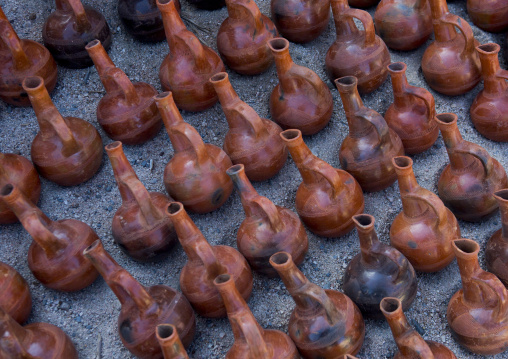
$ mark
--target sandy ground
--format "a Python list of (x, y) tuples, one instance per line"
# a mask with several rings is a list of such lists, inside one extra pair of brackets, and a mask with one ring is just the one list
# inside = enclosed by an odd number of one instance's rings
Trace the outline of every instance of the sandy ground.
[[(82, 358), (95, 358), (102, 337), (101, 358), (132, 358), (131, 354), (122, 346), (117, 331), (117, 318), (121, 304), (101, 278), (85, 289), (76, 293), (61, 293), (43, 287), (32, 275), (27, 266), (26, 257), (31, 238), (21, 225), (0, 226), (0, 260), (12, 265), (28, 280), (33, 296), (33, 310), (28, 322), (47, 322), (57, 325), (70, 335)], [(113, 257), (144, 285), (165, 284), (179, 289), (179, 273), (187, 258), (179, 245), (165, 261), (152, 264), (139, 264), (123, 254), (113, 242), (111, 231), (111, 219), (121, 201), (108, 159), (104, 154), (102, 167), (92, 179), (80, 186), (64, 188), (43, 179), (40, 207), (52, 219), (74, 218), (86, 222), (94, 228)], [(407, 315), (411, 322), (416, 323), (425, 331), (424, 337), (446, 344), (460, 358), (480, 358), (459, 347), (452, 337), (446, 319), (446, 310), (449, 299), (461, 286), (458, 269), (455, 262), (439, 273), (418, 275), (418, 296)], [(167, 43), (143, 44), (135, 41), (126, 32), (118, 18), (115, 1), (87, 0), (83, 3), (96, 7), (105, 15), (113, 31), (113, 43), (110, 54), (116, 65), (125, 71), (133, 81), (146, 81), (161, 90), (158, 75), (159, 67), (168, 50)], [(95, 113), (98, 102), (105, 92), (94, 67), (81, 70), (59, 69), (59, 82), (51, 97), (63, 115), (80, 117), (90, 122), (100, 131), (104, 144), (112, 142), (98, 125)], [(341, 290), (343, 273), (347, 262), (360, 251), (357, 235), (354, 231), (343, 237), (328, 239), (317, 237), (309, 232), (310, 249), (301, 270), (312, 281), (325, 288)], [(262, 327), (285, 331), (294, 303), (280, 280), (255, 275), (254, 290), (248, 303)], [(162, 180), (163, 169), (174, 153), (167, 134), (162, 130), (154, 139), (141, 146), (125, 146), (125, 151), (139, 177), (149, 190), (164, 192)], [(0, 152), (14, 152), (30, 158), (30, 144), (39, 129), (32, 108), (14, 108), (0, 102)], [(211, 214), (191, 216), (210, 243), (236, 246), (236, 231), (244, 216), (238, 194), (234, 193), (223, 207)], [(437, 112), (455, 112), (459, 117), (459, 124), (463, 137), (484, 147), (508, 169), (508, 146), (485, 139), (474, 128), (469, 117), (469, 107), (482, 85), (465, 95), (452, 98), (435, 93)], [(21, 38), (27, 38), (42, 42), (41, 31), (44, 20), (54, 8), (54, 1), (0, 0), (0, 4)], [(188, 351), (193, 358), (223, 358), (234, 341), (228, 319), (209, 320), (198, 316), (196, 337)], [(338, 91), (328, 82), (335, 101), (334, 114), (329, 125), (318, 134), (304, 139), (313, 153), (339, 168), (338, 149), (348, 130)], [(274, 66), (268, 72), (255, 77), (241, 76), (230, 72), (231, 81), (238, 94), (262, 116), (269, 118), (268, 101), (270, 93), (277, 82), (276, 71)], [(366, 212), (375, 216), (378, 234), (382, 241), (387, 242), (391, 222), (402, 209), (397, 183), (384, 191), (365, 194)], [(256, 189), (275, 203), (295, 210), (294, 197), (301, 178), (292, 160), (288, 160), (282, 171), (271, 180), (255, 184)], [(334, 26), (331, 20), (328, 29), (315, 41), (302, 45), (291, 44), (290, 51), (296, 63), (309, 67), (325, 80), (324, 55), (335, 38)], [(436, 192), (439, 174), (448, 161), (441, 136), (432, 148), (424, 153), (413, 157), (416, 176), (422, 186)], [(386, 321), (366, 320), (366, 339), (358, 358), (391, 358), (397, 350)], [(184, 119), (195, 127), (207, 142), (221, 146), (228, 128), (220, 104), (202, 113), (184, 113)], [(216, 49), (215, 35), (227, 12), (225, 8), (214, 12), (200, 11), (183, 1), (183, 15), (208, 31), (192, 29), (204, 43)], [(392, 61), (404, 61), (408, 66), (408, 79), (411, 84), (427, 88), (420, 69), (420, 61), (426, 45), (416, 51), (405, 53), (391, 51)], [(490, 235), (501, 226), (497, 215), (481, 224), (460, 223), (463, 236), (477, 240), (483, 248)], [(388, 79), (379, 90), (364, 98), (365, 104), (383, 114), (392, 101), (391, 86)], [(486, 33), (473, 26), (474, 33), (479, 42), (502, 42), (503, 36)], [(450, 1), (451, 11), (469, 21), (464, 1)], [(269, 0), (257, 0), (262, 12), (269, 15)], [(508, 358), (508, 354), (500, 354), (495, 358)], [(481, 265), (485, 267), (482, 250)]]

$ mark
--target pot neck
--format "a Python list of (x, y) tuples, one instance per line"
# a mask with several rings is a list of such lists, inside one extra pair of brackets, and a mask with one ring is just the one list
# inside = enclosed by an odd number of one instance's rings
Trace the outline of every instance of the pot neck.
[(479, 50), (481, 46), (476, 48), (480, 59), (484, 84), (484, 92), (488, 94), (496, 95), (505, 93), (508, 88), (507, 80), (505, 78), (501, 78), (497, 76), (501, 69), (498, 56), (499, 54), (499, 47), (491, 51), (487, 51)]
[(24, 48), (23, 49), (23, 44), (7, 19), (0, 19), (0, 41), (2, 41), (9, 50), (12, 57), (12, 61), (13, 67), (15, 71), (23, 72), (26, 71), (32, 67), (32, 63), (30, 59), (27, 55)]
[(394, 71), (389, 68), (389, 72), (391, 77), (392, 86), (394, 98), (394, 104), (396, 108), (408, 108), (412, 106), (413, 100), (409, 94), (407, 93), (407, 89), (409, 86), (406, 75), (405, 70), (398, 71)]
[(454, 26), (450, 24), (443, 23), (441, 19), (446, 15), (450, 13), (448, 7), (446, 0), (429, 0), (433, 22), (435, 38), (437, 42), (444, 42), (452, 40), (457, 36)]
[(337, 38), (342, 37), (346, 37), (359, 32), (358, 28), (356, 26), (352, 17), (346, 14), (350, 8), (347, 0), (331, 0), (331, 5), (336, 31)]

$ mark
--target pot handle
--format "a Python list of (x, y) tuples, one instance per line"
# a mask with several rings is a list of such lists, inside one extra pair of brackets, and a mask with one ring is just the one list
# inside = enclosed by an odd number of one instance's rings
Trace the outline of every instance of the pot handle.
[(496, 77), (503, 79), (508, 80), (508, 70), (501, 69), (496, 73)]
[(265, 197), (259, 196), (251, 200), (253, 202), (260, 208), (262, 212), (264, 212), (270, 224), (270, 225), (274, 232), (279, 232), (283, 230), (284, 224), (281, 219), (279, 213), (278, 209), (272, 201)]
[[(494, 308), (494, 312), (497, 318), (501, 318), (505, 316), (508, 309), (508, 295), (507, 291), (505, 287), (494, 274), (485, 271), (481, 271), (472, 279), (479, 288), (481, 294), (486, 293), (486, 296), (481, 295), (481, 297), (477, 299), (482, 302), (485, 306), (490, 308)], [(492, 295), (493, 293), (496, 300), (492, 304), (492, 299), (487, 301), (485, 299), (494, 297)]]
[(328, 322), (332, 325), (340, 320), (341, 315), (330, 298), (329, 298), (324, 289), (313, 283), (308, 282), (290, 294), (293, 296), (299, 295), (310, 298), (319, 303), (322, 307), (325, 310)]
[(462, 141), (457, 147), (453, 149), (453, 152), (463, 154), (470, 155), (477, 158), (482, 163), (486, 176), (490, 176), (492, 172), (493, 168), (493, 159), (487, 151), (482, 147), (476, 144), (466, 141)]
[(447, 210), (445, 206), (438, 196), (426, 189), (420, 187), (412, 193), (403, 195), (403, 197), (425, 202), (435, 213), (438, 218), (437, 228), (447, 223)]
[(350, 16), (362, 22), (363, 26), (365, 30), (365, 40), (364, 44), (366, 47), (374, 45), (376, 41), (376, 36), (375, 32), (374, 23), (371, 16), (368, 12), (359, 9), (349, 8), (345, 12), (345, 16)]
[(9, 22), (8, 20), (0, 19), (0, 40), (3, 40), (6, 46), (12, 54), (13, 62), (13, 67), (15, 71), (21, 71), (29, 69), (32, 65), (31, 61), (25, 52), (22, 45), (21, 41)]
[(78, 32), (85, 32), (91, 28), (91, 24), (88, 18), (85, 10), (80, 0), (64, 0), (68, 3), (72, 10), (76, 18), (77, 28)]
[(327, 163), (318, 159), (317, 161), (313, 157), (312, 160), (306, 162), (303, 167), (304, 170), (308, 170), (316, 175), (323, 177), (329, 184), (332, 190), (333, 196), (336, 197), (340, 189), (343, 185), (340, 177), (336, 169)]
[(290, 76), (296, 77), (310, 84), (314, 89), (317, 93), (321, 92), (322, 88), (327, 86), (323, 86), (323, 82), (319, 76), (313, 71), (305, 67), (297, 65), (293, 65), (290, 71)]
[(465, 45), (464, 49), (461, 54), (462, 57), (465, 57), (475, 53), (475, 40), (473, 32), (471, 27), (465, 20), (458, 16), (453, 14), (448, 13), (441, 18), (442, 23), (450, 24), (458, 28), (462, 34), (465, 40)]
[[(172, 126), (167, 130), (171, 133), (171, 137), (173, 147), (176, 153), (190, 149), (196, 154), (198, 164), (204, 162), (208, 156), (206, 146), (198, 132), (191, 126), (186, 123), (182, 122), (174, 126)], [(172, 141), (174, 137), (175, 141)]]
[(425, 89), (413, 86), (408, 86), (406, 89), (407, 93), (408, 93), (414, 96), (423, 100), (427, 109), (429, 121), (431, 121), (434, 117), (436, 113), (435, 106), (435, 100), (431, 93)]
[[(140, 100), (136, 88), (124, 72), (120, 69), (116, 67), (113, 67), (106, 72), (105, 76), (115, 83), (117, 88), (119, 88), (123, 95), (126, 102), (131, 105), (134, 104), (138, 104)], [(107, 87), (105, 91), (108, 91)]]
[(389, 128), (382, 116), (378, 114), (373, 116), (368, 115), (369, 112), (376, 112), (372, 110), (367, 108), (363, 108), (365, 109), (360, 113), (356, 114), (356, 117), (365, 121), (374, 127), (378, 135), (379, 139), (379, 143), (386, 143), (390, 141), (390, 133)]

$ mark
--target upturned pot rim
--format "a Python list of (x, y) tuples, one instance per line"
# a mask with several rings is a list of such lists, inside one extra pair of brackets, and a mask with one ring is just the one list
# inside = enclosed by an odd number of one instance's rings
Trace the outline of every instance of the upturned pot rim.
[(468, 258), (477, 257), (479, 253), (480, 249), (479, 244), (475, 241), (471, 239), (465, 238), (459, 238), (461, 239), (456, 239), (452, 241), (452, 245), (455, 253), (457, 257), (464, 258)]
[(280, 136), (284, 141), (289, 143), (294, 142), (302, 138), (302, 134), (300, 130), (296, 129), (288, 129), (284, 131), (283, 131), (279, 134)]
[(23, 88), (26, 92), (31, 91), (36, 91), (44, 87), (44, 81), (42, 77), (38, 76), (28, 76), (27, 78), (26, 76), (22, 83)]
[(402, 73), (406, 72), (407, 68), (407, 65), (403, 62), (394, 62), (387, 65), (387, 68), (390, 73)]
[(279, 53), (286, 51), (289, 47), (289, 41), (286, 39), (282, 37), (276, 37), (271, 39), (267, 42), (267, 46), (269, 47), (272, 52)]
[(226, 173), (231, 176), (239, 173), (244, 170), (245, 167), (244, 164), (236, 164), (230, 167), (226, 170)]
[(477, 46), (476, 49), (480, 54), (488, 55), (497, 54), (500, 52), (500, 45), (496, 43), (494, 43), (490, 42), (492, 43), (488, 43), (482, 44)]
[(358, 81), (357, 77), (353, 76), (343, 76), (345, 77), (338, 78), (334, 80), (334, 82), (339, 92), (349, 92), (354, 91), (355, 88), (357, 88)]
[(440, 113), (442, 114), (437, 114), (434, 119), (439, 125), (446, 126), (452, 126), (457, 124), (458, 116), (454, 113)]

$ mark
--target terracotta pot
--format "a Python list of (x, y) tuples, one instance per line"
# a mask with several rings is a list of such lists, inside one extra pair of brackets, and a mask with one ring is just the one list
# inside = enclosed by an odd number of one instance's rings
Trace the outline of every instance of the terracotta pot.
[(215, 210), (225, 203), (233, 191), (233, 184), (225, 172), (233, 163), (223, 150), (213, 144), (205, 144), (196, 129), (184, 121), (175, 104), (171, 91), (156, 96), (155, 100), (160, 112), (173, 147), (174, 155), (165, 167), (164, 174), (164, 183), (166, 190), (172, 198), (183, 203), (187, 210), (199, 213), (207, 213)]
[(202, 111), (214, 105), (217, 101), (217, 96), (209, 82), (209, 77), (226, 69), (220, 58), (212, 49), (202, 44), (196, 36), (186, 28), (178, 13), (174, 0), (157, 0), (157, 5), (162, 14), (166, 36), (170, 51), (163, 61), (160, 68), (159, 77), (164, 90), (173, 92), (174, 99), (179, 109), (190, 111)]
[[(424, 76), (429, 86), (436, 91), (446, 95), (453, 96), (463, 94), (474, 88), (481, 79), (481, 65), (474, 47), (480, 44), (475, 40), (471, 26), (463, 19), (449, 12), (446, 0), (429, 0), (433, 21), (435, 40), (428, 47), (424, 53), (421, 64)], [(456, 29), (460, 31), (458, 34)]]
[(382, 299), (389, 296), (400, 299), (404, 310), (408, 310), (416, 296), (417, 290), (416, 274), (413, 267), (403, 254), (396, 249), (379, 241), (374, 226), (375, 221), (373, 216), (366, 214), (361, 214), (353, 217), (360, 241), (360, 252), (348, 263), (344, 275), (342, 288), (345, 294), (359, 307), (363, 314), (379, 319), (383, 317), (379, 307)]
[(405, 153), (410, 154), (417, 154), (425, 151), (431, 147), (435, 142), (439, 134), (439, 130), (434, 120), (435, 114), (435, 102), (432, 94), (425, 89), (409, 85), (407, 81), (406, 74), (407, 65), (402, 62), (389, 64), (388, 69), (391, 76), (394, 100), (386, 112), (384, 118), (390, 128), (398, 134), (402, 141)]
[(261, 13), (254, 0), (226, 0), (226, 4), (228, 11), (228, 17), (222, 22), (217, 35), (217, 48), (227, 66), (238, 73), (246, 75), (257, 75), (267, 70), (273, 64), (273, 57), (270, 49), (266, 46), (268, 41), (273, 38), (279, 36), (274, 24), (269, 18)]
[(271, 277), (277, 276), (277, 272), (272, 267), (269, 262), (269, 258), (276, 252), (283, 251), (290, 253), (294, 258), (297, 265), (303, 262), (308, 249), (308, 239), (304, 228), (298, 216), (292, 211), (286, 208), (274, 205), (269, 199), (258, 194), (246, 176), (243, 164), (241, 164), (230, 167), (227, 171), (240, 195), (246, 219), (244, 219), (237, 232), (237, 246), (240, 253), (244, 256), (255, 271)]
[(248, 300), (252, 291), (253, 279), (249, 265), (243, 256), (234, 248), (222, 245), (211, 246), (197, 227), (187, 214), (181, 203), (173, 202), (167, 208), (167, 214), (174, 224), (180, 242), (189, 259), (180, 273), (180, 288), (198, 314), (207, 317), (215, 318), (226, 316), (226, 307), (213, 282), (218, 275), (229, 273), (232, 277), (236, 286), (244, 299)]
[(0, 308), (0, 353), (2, 358), (23, 358), (46, 359), (78, 359), (78, 354), (70, 338), (59, 328), (51, 324), (45, 323), (32, 323), (23, 327)]
[(457, 359), (453, 352), (442, 344), (429, 340), (424, 340), (417, 331), (411, 327), (403, 311), (403, 306), (399, 298), (387, 297), (380, 302), (380, 308), (389, 325), (399, 350), (395, 355), (393, 359)]
[(453, 295), (448, 305), (447, 318), (451, 331), (458, 343), (474, 353), (484, 355), (491, 355), (500, 353), (508, 349), (508, 292), (502, 283), (496, 276), (481, 269), (478, 260), (479, 246), (475, 241), (468, 239), (456, 239), (453, 244), (462, 282), (462, 288)]
[(161, 347), (164, 359), (189, 359), (184, 347), (179, 337), (176, 327), (172, 324), (159, 324), (156, 328), (156, 336), (159, 343)]
[[(32, 203), (37, 204), (40, 196), (41, 188), (40, 180), (37, 172), (29, 160), (22, 156), (14, 154), (0, 152), (0, 188), (10, 183), (17, 187)], [(18, 220), (15, 214), (0, 199), (0, 224), (5, 224), (16, 223)]]
[(56, 10), (47, 17), (43, 27), (42, 34), (44, 44), (52, 54), (57, 62), (63, 66), (71, 68), (83, 68), (91, 66), (93, 62), (86, 52), (85, 47), (89, 42), (96, 39), (103, 43), (105, 48), (109, 49), (112, 39), (109, 27), (103, 15), (93, 7), (83, 5), (80, 0), (55, 0), (56, 6)]
[[(119, 16), (127, 32), (137, 40), (143, 42), (158, 42), (166, 39), (164, 27), (161, 13), (157, 7), (156, 0), (118, 0), (118, 5), (117, 7)], [(180, 5), (179, 0), (175, 0), (175, 6), (179, 12), (180, 10)]]
[(327, 86), (319, 77), (316, 73), (305, 67), (297, 65), (292, 61), (289, 52), (289, 43), (286, 39), (280, 38), (276, 38), (269, 41), (268, 45), (274, 56), (278, 74), (279, 82), (273, 90), (270, 99), (270, 112), (273, 120), (277, 122), (284, 129), (300, 129), (304, 135), (311, 135), (317, 133), (327, 125), (332, 115), (333, 109), (333, 99), (330, 91)]
[(339, 152), (339, 158), (342, 168), (354, 176), (364, 191), (379, 191), (388, 187), (396, 181), (396, 175), (391, 160), (394, 156), (404, 155), (404, 149), (401, 140), (394, 130), (389, 128), (383, 117), (375, 111), (364, 106), (357, 88), (357, 79), (352, 76), (336, 79), (335, 83), (340, 94), (348, 123), (349, 133), (342, 143)]
[(81, 251), (99, 238), (97, 234), (86, 224), (78, 220), (68, 219), (52, 221), (17, 188), (9, 184), (0, 189), (0, 197), (16, 215), (25, 229), (31, 236), (33, 240), (28, 253), (28, 265), (33, 274), (42, 284), (51, 289), (69, 292), (83, 289), (93, 283), (98, 276), (97, 272), (89, 262), (82, 256)]
[(24, 323), (29, 317), (32, 307), (32, 300), (28, 284), (24, 278), (13, 268), (7, 264), (0, 262), (0, 310), (4, 311), (16, 321), (20, 324)]
[(350, 174), (342, 170), (334, 168), (324, 161), (313, 155), (303, 141), (300, 130), (287, 130), (281, 133), (281, 137), (286, 143), (293, 159), (300, 172), (303, 182), (299, 185), (296, 195), (296, 209), (302, 220), (311, 231), (318, 235), (328, 237), (339, 237), (351, 231), (354, 226), (352, 218), (355, 214), (362, 213), (364, 209), (364, 198), (359, 184)]
[(233, 331), (235, 342), (226, 355), (225, 359), (235, 359), (239, 358), (252, 359), (262, 358), (265, 359), (298, 359), (299, 357), (297, 349), (289, 336), (282, 332), (277, 330), (266, 330), (261, 327), (256, 320), (235, 285), (233, 278), (228, 274), (222, 274), (215, 278), (214, 283), (221, 295), (227, 310), (227, 314)]
[(123, 151), (121, 142), (114, 142), (105, 147), (112, 166), (114, 175), (122, 198), (122, 204), (113, 217), (112, 228), (112, 233), (115, 241), (126, 254), (139, 261), (153, 261), (165, 258), (178, 241), (172, 222), (165, 214), (165, 210), (172, 199), (158, 192), (148, 192), (138, 178)]
[[(379, 88), (386, 79), (388, 75), (387, 68), (391, 61), (389, 52), (383, 40), (376, 35), (373, 21), (371, 15), (365, 11), (349, 8), (348, 0), (332, 0), (331, 3), (336, 30), (337, 37), (335, 42), (331, 45), (326, 55), (325, 62), (329, 78), (333, 81), (338, 78), (346, 76), (356, 76), (358, 79), (358, 88), (361, 93), (369, 93)], [(360, 20), (365, 30), (359, 30), (355, 24), (354, 19)]]
[(477, 46), (476, 51), (478, 52), (482, 66), (482, 74), (484, 82), (484, 88), (476, 97), (470, 109), (471, 119), (476, 129), (484, 136), (494, 141), (508, 142), (508, 86), (506, 82), (508, 78), (508, 71), (500, 68), (498, 56), (500, 49), (500, 45), (493, 43)]
[(284, 143), (278, 135), (282, 130), (278, 125), (267, 119), (262, 119), (251, 107), (241, 100), (230, 84), (227, 73), (223, 72), (211, 77), (210, 81), (213, 85), (217, 93), (228, 124), (229, 130), (225, 137), (223, 148), (234, 164), (244, 164), (248, 178), (252, 181), (264, 181), (276, 175), (283, 167), (287, 159), (288, 151)]
[(431, 12), (429, 4), (427, 0), (382, 0), (377, 7), (374, 15), (374, 19), (377, 33), (383, 40), (389, 48), (400, 51), (409, 51), (418, 48), (424, 44), (433, 32)]
[(508, 0), (492, 0), (488, 1), (476, 0), (467, 0), (467, 8), (468, 14), (474, 24), (485, 31), (494, 32), (501, 32), (508, 29)]
[(460, 230), (457, 220), (453, 214), (443, 203), (437, 195), (419, 186), (416, 180), (412, 167), (413, 161), (408, 157), (396, 157), (392, 160), (397, 174), (403, 209), (393, 221), (390, 230), (390, 244), (403, 253), (417, 271), (426, 272), (435, 272), (444, 268), (453, 261), (454, 257), (451, 241), (460, 237)]
[(95, 266), (107, 284), (118, 298), (122, 306), (118, 320), (118, 331), (122, 342), (127, 349), (138, 358), (149, 359), (162, 358), (162, 350), (156, 338), (156, 328), (158, 324), (172, 324), (176, 327), (184, 345), (188, 347), (193, 339), (195, 331), (195, 320), (194, 313), (189, 303), (182, 294), (165, 285), (158, 285), (147, 287), (141, 285), (106, 252), (101, 242), (97, 241), (83, 251), (84, 256)]
[(62, 117), (51, 100), (42, 77), (27, 77), (23, 82), (23, 88), (27, 92), (39, 124), (39, 131), (31, 144), (31, 158), (37, 170), (41, 176), (62, 186), (71, 186), (83, 183), (95, 175), (101, 164), (103, 151), (101, 138), (97, 130), (89, 123), (79, 118), (71, 117)]
[(51, 92), (55, 88), (57, 80), (57, 65), (50, 53), (43, 45), (31, 40), (20, 40), (18, 36), (0, 8), (1, 15), (0, 20), (0, 47), (4, 49), (0, 62), (0, 98), (7, 103), (16, 106), (30, 106), (30, 102), (25, 91), (22, 86), (22, 82), (26, 77), (35, 76), (41, 76), (45, 81), (48, 91)]
[(309, 359), (331, 359), (343, 354), (355, 354), (360, 351), (365, 335), (365, 325), (359, 309), (345, 294), (332, 290), (325, 290), (309, 281), (293, 262), (291, 255), (285, 252), (280, 252), (273, 255), (270, 259), (270, 263), (277, 271), (295, 302), (296, 306), (293, 310), (288, 325), (288, 332), (298, 349), (302, 357)]
[(271, 13), (274, 24), (283, 37), (292, 42), (301, 43), (305, 43), (313, 40), (326, 30), (328, 26), (330, 15), (330, 0), (321, 0), (317, 1), (307, 0), (294, 0), (290, 1), (278, 0), (271, 0)]
[(501, 215), (501, 228), (490, 237), (485, 248), (485, 260), (488, 271), (494, 274), (508, 287), (508, 189), (504, 189), (494, 193), (495, 198), (499, 204)]
[(441, 174), (438, 183), (438, 192), (445, 205), (460, 219), (474, 222), (483, 220), (495, 214), (498, 208), (498, 204), (492, 193), (498, 190), (508, 187), (508, 179), (505, 170), (497, 160), (491, 157), (485, 149), (476, 144), (463, 140), (457, 125), (457, 115), (450, 113), (438, 114), (435, 119), (443, 137), (450, 161)]
[(101, 99), (97, 107), (97, 120), (108, 136), (114, 140), (121, 141), (125, 144), (130, 145), (142, 144), (155, 136), (162, 127), (161, 117), (154, 100), (157, 90), (149, 84), (144, 82), (132, 83), (123, 71), (115, 66), (98, 39), (87, 44), (86, 49), (93, 61), (107, 93)]
[(349, 6), (355, 7), (358, 8), (367, 8), (372, 7), (378, 3), (380, 1), (378, 0), (348, 0)]

